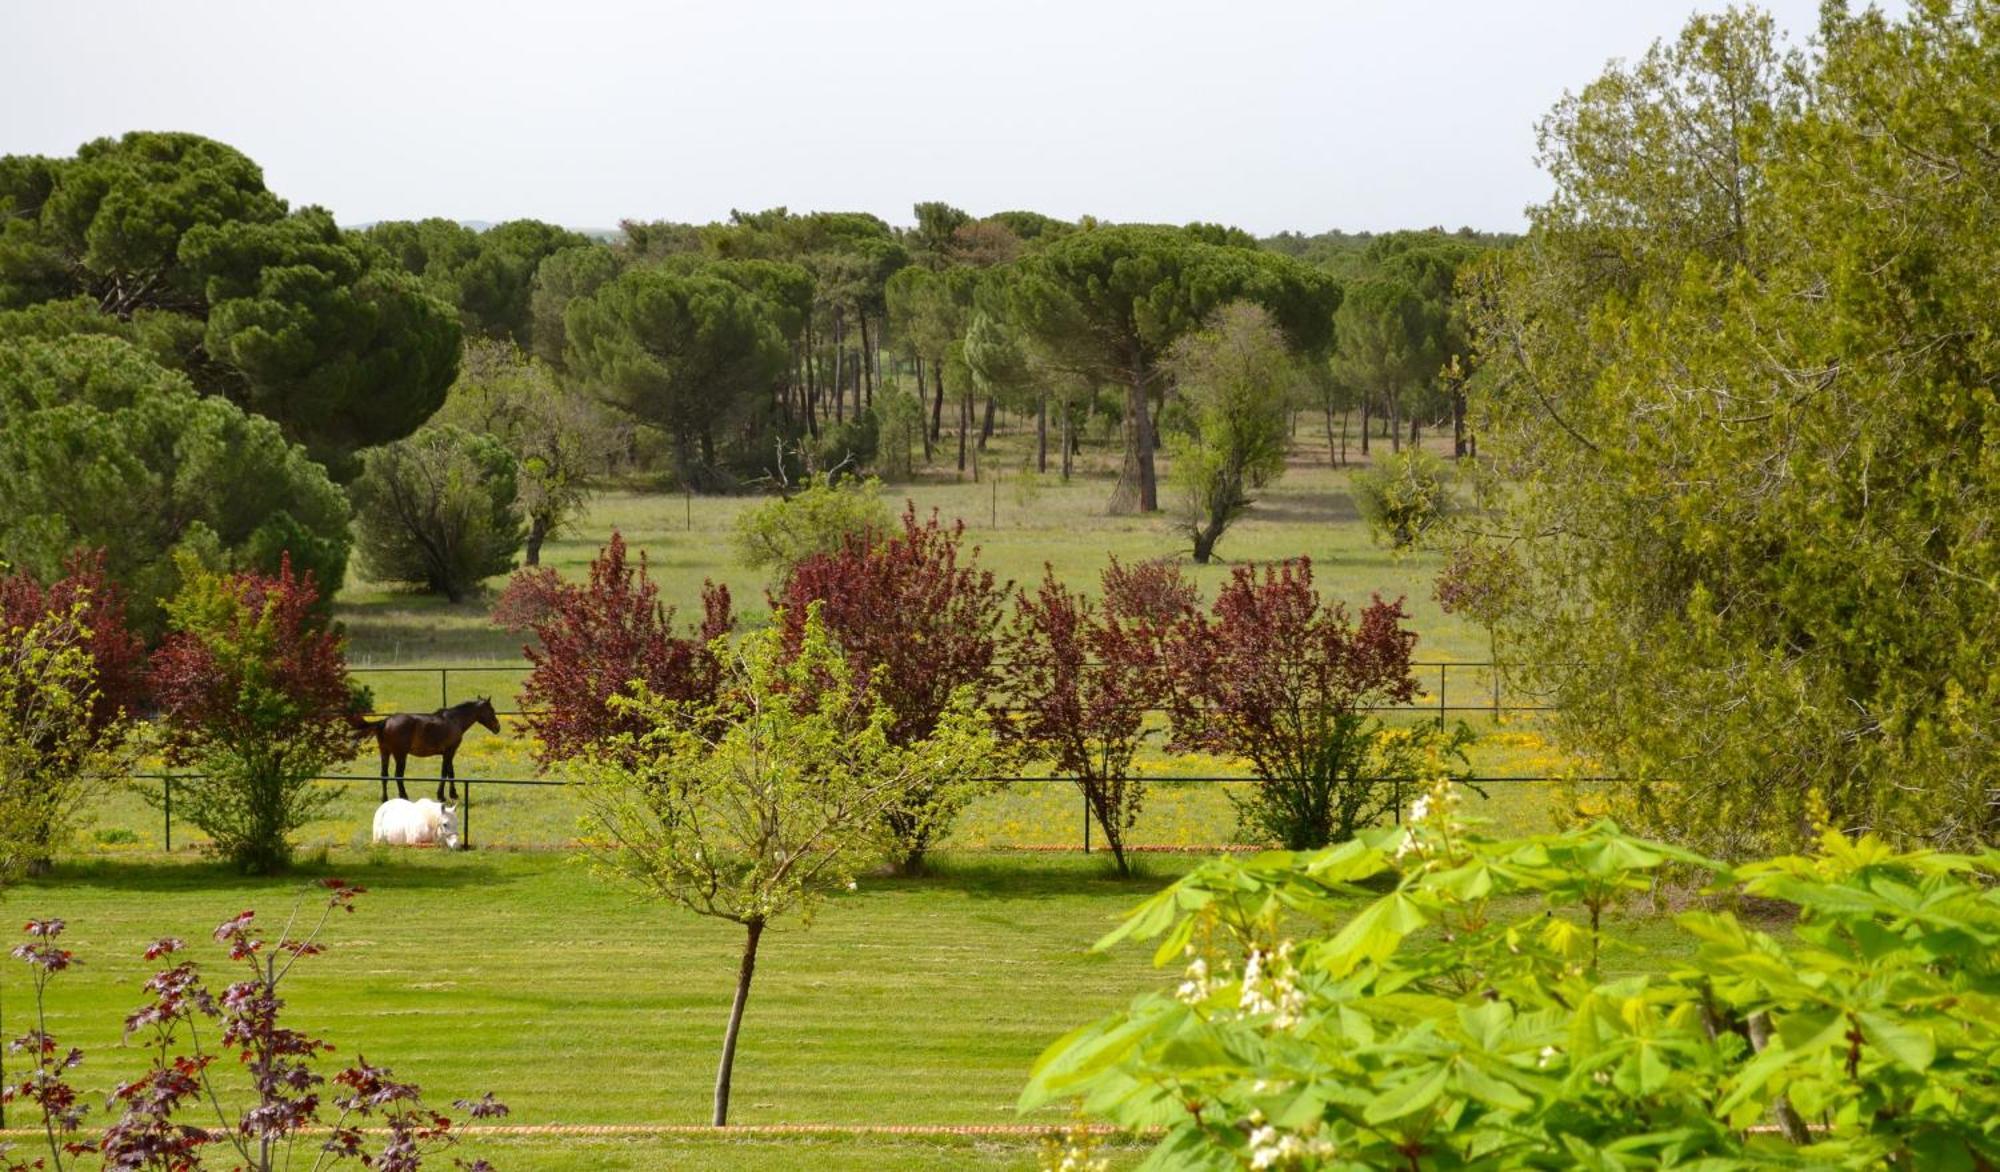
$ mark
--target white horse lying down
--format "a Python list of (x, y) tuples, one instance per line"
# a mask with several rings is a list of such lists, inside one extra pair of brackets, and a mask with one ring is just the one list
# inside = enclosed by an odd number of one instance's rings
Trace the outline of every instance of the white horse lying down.
[(372, 838), (374, 844), (412, 846), (441, 844), (447, 849), (458, 849), (459, 840), (455, 805), (443, 805), (431, 799), (410, 800), (395, 798), (382, 803), (374, 816)]

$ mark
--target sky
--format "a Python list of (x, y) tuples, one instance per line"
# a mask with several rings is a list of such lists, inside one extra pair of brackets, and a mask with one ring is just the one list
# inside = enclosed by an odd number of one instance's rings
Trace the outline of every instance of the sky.
[[(1560, 96), (1677, 31), (1697, 6), (1687, 0), (1117, 0), (737, 0), (733, 3), (622, 3), (615, 0), (290, 2), (0, 1), (0, 153), (71, 154), (81, 142), (134, 129), (194, 131), (229, 143), (263, 165), (268, 186), (295, 205), (321, 204), (345, 224), (429, 216), (496, 221), (529, 216), (575, 227), (608, 227), (625, 218), (709, 222), (737, 209), (865, 210), (906, 225), (915, 201), (940, 198), (978, 214), (1012, 208), (1121, 221), (1227, 222), (1259, 233), (1438, 226), (1517, 231), (1548, 185), (1534, 162), (1534, 124)], [(1796, 41), (1813, 31), (1818, 0), (1776, 0), (1765, 5)]]

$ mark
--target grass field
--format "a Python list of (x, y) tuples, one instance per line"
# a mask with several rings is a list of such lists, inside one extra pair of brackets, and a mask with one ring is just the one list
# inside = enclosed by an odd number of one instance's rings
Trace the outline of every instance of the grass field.
[[(703, 1123), (741, 930), (641, 902), (559, 852), (340, 852), (309, 874), (337, 873), (369, 887), (356, 913), (332, 924), (328, 953), (305, 964), (288, 988), (296, 1022), (423, 1084), (439, 1102), (491, 1090), (511, 1106), (515, 1123)], [(737, 1064), (734, 1123), (985, 1124), (1017, 1122), (1013, 1102), (1035, 1055), (1058, 1035), (1163, 981), (1144, 946), (1094, 953), (1088, 947), (1135, 902), (1190, 864), (1179, 857), (1146, 858), (1143, 877), (1122, 882), (1084, 858), (965, 853), (942, 857), (930, 878), (875, 878), (828, 906), (808, 929), (789, 922), (767, 933)], [(249, 880), (203, 865), (153, 858), (75, 862), (9, 896), (15, 915), (62, 915), (83, 965), (61, 976), (51, 998), (51, 1031), (90, 1054), (77, 1083), (99, 1092), (142, 1065), (141, 1053), (118, 1046), (119, 1021), (139, 1001), (143, 945), (164, 933), (184, 936), (218, 982), (227, 971), (208, 930), (245, 906), (281, 920), (300, 880)], [(688, 1137), (574, 1141), (540, 1137), (491, 1142), (508, 1169), (695, 1167), (796, 1167), (804, 1156), (787, 1141)], [(813, 1161), (833, 1167), (1026, 1166), (1033, 1141), (824, 1138), (812, 1140)], [(1652, 923), (1638, 919), (1611, 933), (1635, 950), (1659, 946)], [(22, 982), (10, 976), (6, 1004), (19, 1023)], [(1630, 951), (1624, 965), (1658, 964), (1656, 951)]]
[[(423, 1083), (437, 1101), (493, 1090), (524, 1124), (701, 1124), (741, 941), (736, 929), (659, 908), (598, 880), (570, 851), (579, 809), (562, 787), (477, 786), (468, 815), (475, 853), (390, 852), (365, 845), (376, 784), (342, 783), (337, 802), (301, 834), (307, 875), (339, 873), (371, 888), (358, 914), (335, 923), (329, 954), (306, 967), (289, 992), (301, 1024)], [(788, 923), (767, 935), (737, 1066), (734, 1122), (746, 1124), (981, 1125), (1018, 1122), (1012, 1106), (1034, 1056), (1053, 1038), (1163, 980), (1140, 947), (1098, 955), (1088, 946), (1145, 895), (1192, 864), (1189, 853), (1143, 853), (1137, 879), (1113, 879), (1106, 857), (1077, 855), (1083, 812), (1073, 785), (1059, 782), (1001, 787), (968, 810), (926, 879), (870, 878), (807, 929)], [(99, 1093), (141, 1063), (116, 1037), (122, 1015), (136, 1004), (143, 944), (165, 933), (186, 936), (215, 965), (211, 926), (248, 905), (271, 917), (288, 910), (300, 880), (250, 881), (201, 862), (193, 829), (179, 823), (168, 855), (155, 780), (108, 791), (57, 871), (8, 895), (16, 915), (62, 915), (85, 966), (63, 976), (52, 1001), (52, 1031), (90, 1052), (79, 1083)], [(939, 476), (889, 491), (965, 524), (986, 566), (1024, 586), (1048, 563), (1070, 582), (1092, 586), (1106, 557), (1186, 556), (1167, 521), (1103, 516), (1111, 480), (1100, 459), (1069, 485), (1020, 472), (1023, 438), (1002, 436), (979, 484)], [(1483, 632), (1440, 611), (1430, 596), (1435, 556), (1394, 557), (1369, 542), (1338, 473), (1309, 438), (1293, 467), (1220, 547), (1231, 563), (1309, 554), (1322, 591), (1357, 605), (1374, 593), (1405, 597), (1421, 639), (1416, 657), (1467, 664), (1489, 658)], [(1032, 1167), (1036, 1141), (1019, 1137), (741, 1134), (482, 1138), (474, 1151), (509, 1169)], [(523, 671), (519, 637), (494, 628), (482, 600), (454, 606), (354, 580), (336, 601), (353, 662), (383, 710), (426, 710), (482, 692), (511, 703)], [(694, 499), (621, 490), (600, 495), (577, 527), (545, 548), (546, 563), (576, 575), (616, 528), (645, 553), (668, 601), (688, 611), (705, 577), (727, 582), (749, 622), (765, 619), (761, 576), (736, 565), (728, 541), (733, 520), (754, 498)], [(1160, 780), (1131, 839), (1137, 845), (1186, 849), (1227, 844), (1235, 832), (1227, 785)], [(1538, 716), (1471, 712), (1477, 773), (1547, 775), (1567, 766)], [(522, 726), (510, 720), (501, 736), (474, 730), (458, 760), (462, 778), (534, 776)], [(1548, 785), (1496, 785), (1475, 809), (1503, 831), (1543, 830), (1557, 797)], [(1487, 704), (1495, 682), (1482, 666), (1424, 671), (1425, 704)], [(1242, 774), (1241, 762), (1164, 755), (1155, 746), (1140, 763), (1153, 776)], [(1636, 919), (1619, 928), (1635, 968), (1659, 963), (1660, 925)], [(411, 795), (428, 794), (437, 762), (413, 762)], [(1208, 594), (1230, 567), (1186, 565)], [(335, 769), (372, 777), (372, 753)], [(18, 1014), (20, 977), (7, 980), (7, 1007)], [(1134, 1163), (1137, 1148), (1113, 1148), (1114, 1163)]]

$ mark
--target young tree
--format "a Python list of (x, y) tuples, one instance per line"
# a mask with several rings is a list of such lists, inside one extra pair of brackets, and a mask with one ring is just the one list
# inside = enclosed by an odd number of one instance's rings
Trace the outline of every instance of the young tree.
[(353, 751), (353, 734), (346, 721), (354, 706), (341, 637), (327, 629), (311, 574), (295, 576), (287, 559), (274, 577), (250, 572), (222, 575), (185, 566), (183, 589), (168, 605), (171, 633), (153, 657), (151, 686), (161, 710), (165, 756), (171, 765), (196, 767), (199, 774), (176, 779), (186, 818), (210, 836), (214, 851), (249, 873), (284, 871), (292, 859), (290, 835), (331, 803), (335, 791), (313, 788), (312, 779)]
[(538, 644), (523, 647), (531, 668), (521, 692), (538, 762), (544, 767), (580, 755), (624, 735), (638, 735), (648, 726), (631, 711), (613, 702), (638, 682), (655, 698), (696, 705), (714, 700), (721, 672), (710, 645), (734, 626), (727, 587), (704, 584), (702, 623), (686, 638), (673, 634), (674, 611), (661, 602), (643, 551), (633, 565), (621, 534), (614, 530), (609, 544), (591, 563), (586, 584), (570, 584), (546, 568), (519, 571), (510, 581), (495, 610), (495, 619), (510, 630), (533, 632)]
[(548, 366), (509, 344), (475, 341), (467, 346), (458, 379), (433, 422), (496, 438), (513, 455), (518, 492), (516, 501), (529, 522), (522, 555), (526, 566), (539, 565), (542, 544), (578, 514), (590, 496), (590, 483), (629, 442), (628, 428), (600, 405), (562, 386)]
[(1253, 304), (1237, 301), (1217, 311), (1205, 328), (1178, 341), (1166, 364), (1187, 411), (1188, 429), (1168, 438), (1173, 460), (1169, 477), (1181, 496), (1179, 516), (1193, 543), (1193, 558), (1199, 564), (1207, 564), (1220, 537), (1251, 505), (1250, 489), (1273, 482), (1284, 470), (1289, 405), (1298, 379), (1297, 366), (1266, 311)]
[[(1323, 601), (1314, 589), (1309, 559), (1268, 565), (1260, 576), (1253, 567), (1238, 567), (1216, 597), (1210, 616), (1190, 611), (1167, 639), (1167, 661), (1176, 684), (1171, 700), (1174, 744), (1249, 759), (1261, 779), (1252, 796), (1238, 804), (1245, 831), (1261, 841), (1276, 840), (1289, 849), (1308, 849), (1347, 839), (1393, 808), (1399, 787), (1380, 778), (1401, 776), (1424, 759), (1428, 736), (1405, 730), (1386, 730), (1369, 708), (1410, 701), (1418, 688), (1409, 666), (1417, 635), (1403, 626), (1402, 604), (1375, 599), (1354, 623), (1341, 603)], [(1444, 751), (1457, 751), (1459, 737), (1446, 737)]]
[[(42, 870), (65, 839), (93, 789), (121, 765), (128, 718), (138, 711), (144, 692), (145, 656), (142, 642), (127, 628), (121, 591), (105, 577), (102, 552), (78, 552), (67, 559), (65, 575), (45, 587), (23, 570), (0, 577), (0, 725), (0, 809), (5, 811), (8, 847), (26, 847), (25, 865), (31, 872)], [(0, 858), (0, 872), (10, 872), (12, 863)]]
[(735, 1052), (764, 928), (787, 914), (806, 917), (831, 894), (854, 886), (856, 873), (885, 852), (884, 815), (907, 804), (911, 792), (952, 787), (986, 768), (994, 742), (970, 688), (957, 688), (924, 736), (908, 741), (892, 735), (897, 716), (852, 669), (813, 606), (801, 619), (748, 636), (740, 648), (724, 656), (722, 685), (713, 701), (671, 700), (644, 689), (614, 703), (643, 730), (592, 754), (577, 772), (578, 786), (597, 832), (589, 839), (603, 871), (694, 913), (741, 924), (746, 936), (715, 1085), (712, 1122), (719, 1127), (727, 1123)]
[(510, 571), (523, 540), (523, 520), (518, 498), (515, 458), (499, 439), (438, 424), (405, 439), (362, 453), (363, 472), (351, 489), (358, 522), (359, 551), (370, 575), (379, 581), (416, 584), (455, 603), (476, 591), (487, 578)]
[(1417, 546), (1431, 530), (1449, 518), (1455, 510), (1451, 476), (1444, 462), (1420, 449), (1413, 448), (1350, 474), (1350, 485), (1355, 505), (1375, 541), (1386, 541), (1398, 552)]
[(1131, 874), (1125, 840), (1141, 809), (1145, 793), (1143, 779), (1130, 773), (1131, 763), (1144, 738), (1147, 713), (1167, 695), (1162, 637), (1181, 613), (1192, 608), (1195, 592), (1170, 562), (1146, 562), (1128, 568), (1113, 560), (1102, 573), (1102, 606), (1065, 587), (1049, 567), (1035, 595), (1018, 594), (1015, 615), (1005, 636), (1006, 690), (1018, 714), (1002, 726), (1002, 734), (1071, 776), (1080, 788), (1123, 877)]
[(773, 568), (775, 578), (784, 579), (798, 562), (811, 555), (836, 553), (852, 537), (866, 543), (888, 534), (893, 527), (888, 508), (881, 498), (881, 482), (850, 477), (834, 484), (824, 474), (811, 477), (801, 492), (767, 501), (736, 516), (734, 539), (739, 561), (753, 569)]
[[(983, 706), (996, 682), (994, 663), (998, 623), (1011, 583), (998, 583), (991, 571), (977, 568), (977, 546), (961, 561), (963, 523), (944, 527), (935, 515), (920, 523), (912, 504), (903, 514), (901, 531), (869, 542), (851, 535), (835, 553), (811, 555), (797, 563), (770, 600), (790, 646), (798, 646), (808, 610), (818, 601), (822, 621), (838, 644), (859, 688), (870, 677), (881, 703), (894, 715), (888, 733), (894, 744), (910, 746), (928, 737), (962, 688)], [(925, 851), (980, 788), (955, 781), (951, 784), (916, 783), (884, 814), (900, 846), (899, 866), (910, 873), (921, 869)]]

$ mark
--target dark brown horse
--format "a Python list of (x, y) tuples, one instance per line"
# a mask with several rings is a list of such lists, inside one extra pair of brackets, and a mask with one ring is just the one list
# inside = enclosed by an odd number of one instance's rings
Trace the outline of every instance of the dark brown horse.
[(381, 757), (382, 799), (388, 801), (389, 762), (393, 754), (398, 795), (407, 800), (404, 777), (407, 756), (442, 756), (442, 765), (436, 800), (444, 801), (449, 784), (451, 796), (457, 798), (453, 757), (464, 735), (476, 722), (496, 733), (502, 731), (490, 698), (482, 697), (428, 714), (395, 714), (378, 721), (354, 720), (353, 725), (362, 735), (374, 734)]

